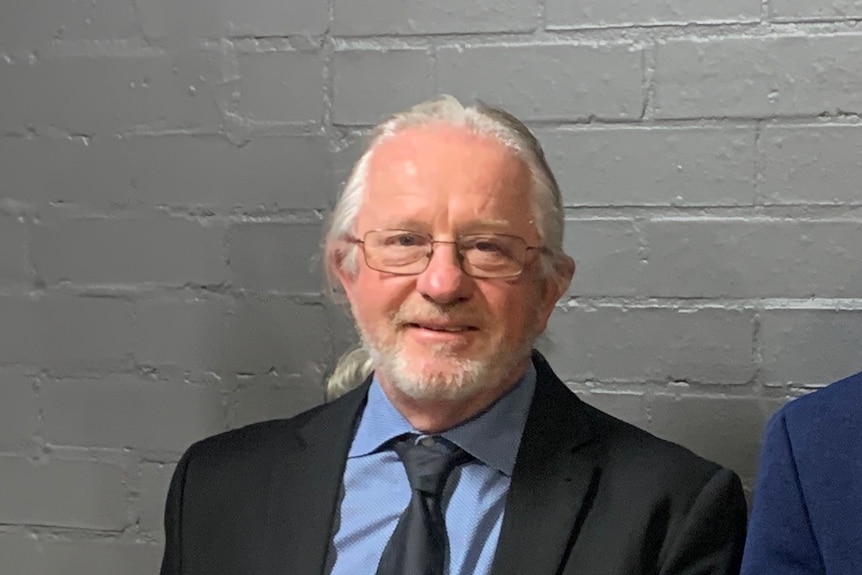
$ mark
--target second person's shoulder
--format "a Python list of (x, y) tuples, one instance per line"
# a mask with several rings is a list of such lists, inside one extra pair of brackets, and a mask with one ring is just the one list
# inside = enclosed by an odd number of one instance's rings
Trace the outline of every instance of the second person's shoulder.
[(813, 423), (817, 421), (852, 418), (862, 420), (862, 371), (796, 399), (785, 405), (779, 412), (790, 423), (811, 421)]

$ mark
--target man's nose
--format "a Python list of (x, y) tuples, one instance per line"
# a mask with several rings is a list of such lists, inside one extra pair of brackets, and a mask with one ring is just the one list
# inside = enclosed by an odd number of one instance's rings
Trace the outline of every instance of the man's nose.
[(427, 268), (417, 277), (417, 290), (426, 298), (442, 305), (468, 299), (473, 280), (462, 270), (460, 258), (456, 245), (447, 243), (435, 243)]

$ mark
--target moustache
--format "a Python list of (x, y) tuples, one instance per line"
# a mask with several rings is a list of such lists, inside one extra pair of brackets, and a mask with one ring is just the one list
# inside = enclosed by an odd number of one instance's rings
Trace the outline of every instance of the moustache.
[(456, 313), (447, 312), (435, 307), (427, 306), (412, 306), (404, 306), (396, 311), (392, 316), (391, 321), (396, 324), (425, 323), (443, 323), (479, 327), (482, 322), (482, 318), (477, 313), (465, 310), (462, 310)]

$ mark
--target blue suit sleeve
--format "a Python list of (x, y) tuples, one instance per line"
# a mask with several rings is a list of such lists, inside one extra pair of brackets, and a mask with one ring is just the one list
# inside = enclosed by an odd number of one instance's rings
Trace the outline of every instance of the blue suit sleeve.
[(780, 411), (770, 420), (765, 432), (754, 495), (754, 501), (743, 558), (741, 575), (825, 575), (823, 561), (812, 530), (804, 495), (801, 488), (784, 412)]

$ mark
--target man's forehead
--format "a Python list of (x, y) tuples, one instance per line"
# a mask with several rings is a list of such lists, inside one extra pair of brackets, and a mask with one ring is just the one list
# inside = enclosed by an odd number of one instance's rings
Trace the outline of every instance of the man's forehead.
[(362, 221), (373, 227), (426, 230), (436, 218), (448, 218), (457, 223), (460, 233), (509, 232), (522, 227), (530, 209), (527, 204), (531, 181), (529, 168), (516, 152), (491, 135), (476, 133), (467, 128), (442, 124), (406, 128), (378, 145), (372, 155), (360, 217)]
[(433, 124), (407, 127), (375, 146), (371, 156), (371, 163), (370, 167), (372, 171), (383, 171), (393, 167), (407, 169), (421, 162), (432, 163), (436, 160), (443, 161), (450, 165), (475, 160), (475, 156), (482, 155), (487, 159), (494, 158), (501, 163), (511, 160), (514, 164), (519, 161), (516, 154), (495, 137), (491, 135), (477, 133), (463, 126), (457, 126), (441, 122)]

